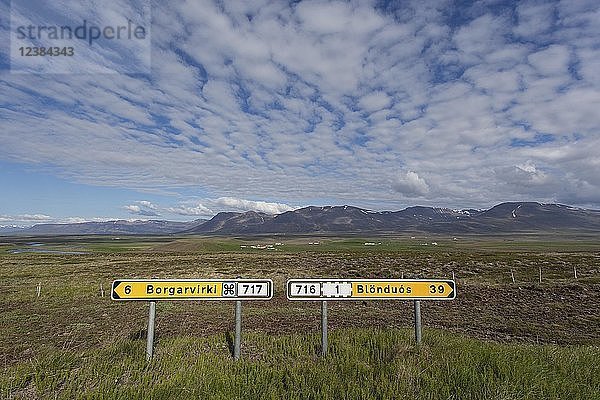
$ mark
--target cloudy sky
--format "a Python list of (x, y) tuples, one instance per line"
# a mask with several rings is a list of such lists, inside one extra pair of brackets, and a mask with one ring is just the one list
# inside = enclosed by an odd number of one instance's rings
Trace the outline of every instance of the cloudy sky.
[[(0, 224), (123, 218), (193, 219), (209, 217), (222, 210), (253, 210), (280, 212), (305, 205), (350, 204), (375, 209), (399, 209), (416, 204), (458, 208), (485, 208), (506, 200), (531, 200), (600, 208), (600, 4), (597, 0), (535, 1), (348, 1), (120, 1), (104, 2), (64, 0), (49, 2), (2, 0), (0, 6), (2, 43), (0, 63)], [(53, 41), (42, 34), (27, 46), (75, 46), (74, 57), (24, 57), (18, 54), (17, 27), (65, 24), (75, 27), (85, 20), (98, 26), (119, 25), (128, 20), (145, 27), (145, 40)]]

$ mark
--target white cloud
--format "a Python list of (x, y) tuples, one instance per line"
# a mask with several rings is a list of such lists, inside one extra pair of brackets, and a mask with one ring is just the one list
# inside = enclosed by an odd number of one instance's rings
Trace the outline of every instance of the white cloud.
[(211, 217), (221, 211), (257, 211), (272, 214), (276, 214), (295, 209), (294, 207), (281, 203), (249, 200), (231, 197), (221, 197), (216, 199), (206, 198), (195, 200), (188, 200), (172, 206), (160, 206), (147, 201), (139, 201), (134, 204), (123, 206), (125, 210), (132, 214), (144, 216), (156, 216), (163, 215), (167, 219), (174, 216), (178, 216)]
[(276, 214), (295, 209), (287, 204), (271, 202), (249, 200), (231, 197), (222, 197), (217, 199), (206, 198), (198, 200), (189, 200), (174, 206), (163, 208), (165, 212), (183, 216), (196, 216), (211, 217), (222, 211), (237, 211), (241, 212), (250, 211), (257, 211), (272, 214)]
[(379, 91), (368, 94), (362, 97), (359, 102), (360, 107), (364, 110), (368, 112), (372, 112), (388, 108), (391, 102), (391, 98), (384, 92)]
[(549, 184), (551, 180), (550, 176), (542, 170), (541, 170), (531, 161), (529, 160), (523, 164), (518, 164), (511, 168), (506, 168), (500, 171), (499, 174), (503, 174), (502, 179), (514, 186), (521, 188), (522, 192), (524, 188), (527, 191), (531, 190), (531, 186), (540, 187)]
[(20, 226), (25, 227), (40, 224), (58, 224), (71, 223), (94, 222), (103, 222), (115, 220), (118, 218), (100, 217), (81, 217), (77, 216), (73, 217), (57, 217), (39, 214), (31, 215), (27, 214), (21, 215), (0, 215), (0, 221), (7, 226)]
[(196, 204), (178, 205), (180, 206), (170, 207), (166, 208), (166, 212), (167, 211), (174, 214), (185, 216), (211, 216), (216, 213), (212, 210), (200, 203), (194, 203)]
[(137, 205), (128, 205), (124, 207), (126, 210), (132, 213), (138, 213), (141, 211), (141, 207)]
[(409, 172), (399, 174), (392, 184), (392, 188), (396, 191), (407, 197), (416, 197), (425, 196), (430, 190), (429, 186), (426, 181), (422, 178), (416, 173), (412, 171), (407, 171)]
[(552, 45), (547, 48), (533, 53), (528, 56), (529, 63), (540, 73), (544, 75), (559, 75), (568, 73), (568, 69), (570, 60), (570, 53), (568, 48), (563, 45)]
[(127, 205), (123, 207), (125, 210), (131, 214), (143, 216), (153, 217), (160, 216), (157, 206), (148, 201), (139, 201), (135, 204)]
[(229, 197), (222, 197), (215, 200), (215, 203), (222, 206), (243, 211), (256, 211), (271, 214), (277, 214), (292, 210), (295, 208), (287, 204), (259, 201), (254, 201)]
[(153, 210), (157, 210), (158, 207), (154, 204), (148, 201), (139, 201), (139, 204), (144, 207)]
[(556, 5), (549, 2), (543, 3), (527, 2), (519, 2), (516, 8), (518, 21), (514, 31), (517, 35), (524, 37), (530, 40), (534, 40), (539, 38), (539, 35), (546, 33), (551, 29), (554, 22), (554, 15)]
[(21, 215), (12, 216), (8, 215), (0, 215), (0, 221), (5, 222), (10, 222), (14, 221), (30, 223), (50, 222), (54, 219), (50, 216), (42, 214), (23, 214)]
[(504, 34), (507, 30), (507, 21), (501, 17), (488, 13), (477, 18), (458, 30), (453, 39), (458, 49), (461, 53), (461, 59), (467, 63), (475, 63), (483, 57), (490, 51), (504, 47), (505, 43)]

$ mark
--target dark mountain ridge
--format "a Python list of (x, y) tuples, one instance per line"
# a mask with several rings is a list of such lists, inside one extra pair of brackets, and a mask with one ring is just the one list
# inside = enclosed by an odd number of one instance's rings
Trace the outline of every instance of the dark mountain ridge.
[(221, 212), (209, 220), (198, 220), (187, 222), (159, 221), (126, 221), (90, 222), (66, 224), (41, 224), (28, 228), (0, 231), (3, 235), (150, 235), (191, 234), (214, 235), (297, 234), (329, 233), (333, 234), (354, 233), (367, 233), (371, 234), (386, 233), (419, 232), (447, 234), (500, 234), (509, 233), (577, 231), (600, 232), (600, 211), (590, 210), (557, 204), (547, 204), (532, 202), (505, 202), (486, 210), (467, 209), (463, 210), (418, 206), (411, 207), (398, 211), (376, 211), (350, 206), (310, 206), (274, 215), (254, 211), (242, 212)]
[(497, 205), (487, 210), (456, 210), (441, 208), (417, 206), (398, 211), (375, 211), (349, 206), (329, 206), (321, 207), (311, 206), (274, 215), (255, 212), (235, 213), (230, 212), (218, 214), (211, 220), (182, 233), (197, 234), (261, 234), (280, 233), (284, 234), (382, 232), (409, 232), (418, 231), (434, 233), (480, 233), (484, 234), (537, 231), (578, 230), (600, 231), (600, 211), (582, 209), (558, 204), (546, 204), (531, 202), (510, 202)]

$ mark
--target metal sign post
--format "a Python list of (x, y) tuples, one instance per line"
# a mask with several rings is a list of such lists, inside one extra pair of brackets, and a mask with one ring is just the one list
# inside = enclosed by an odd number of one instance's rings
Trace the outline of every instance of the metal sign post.
[(234, 350), (234, 360), (239, 360), (241, 351), (241, 329), (242, 315), (241, 317), (242, 309), (242, 302), (238, 300), (235, 306), (235, 327)]
[(421, 345), (421, 315), (420, 304), (420, 300), (415, 300), (414, 303), (414, 308), (415, 330), (415, 340), (417, 345)]
[(398, 279), (292, 279), (287, 281), (287, 300), (312, 301), (322, 301), (322, 356), (327, 354), (327, 300), (414, 300), (414, 310), (415, 336), (417, 345), (421, 343), (421, 319), (420, 300), (452, 300), (456, 298), (456, 285), (454, 280)]
[(147, 333), (146, 357), (146, 359), (148, 362), (152, 360), (153, 355), (154, 333), (155, 323), (156, 305), (156, 301), (149, 301), (149, 313)]
[(321, 316), (322, 322), (321, 320), (322, 330), (322, 345), (321, 352), (322, 356), (326, 356), (327, 355), (328, 347), (328, 340), (327, 323), (328, 325), (327, 316), (327, 301), (322, 301), (321, 308)]

